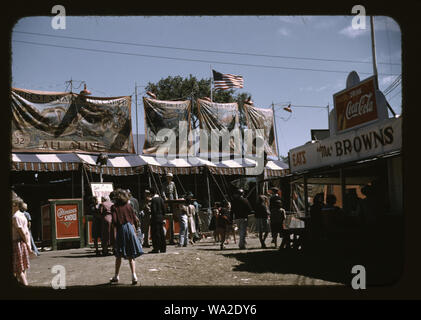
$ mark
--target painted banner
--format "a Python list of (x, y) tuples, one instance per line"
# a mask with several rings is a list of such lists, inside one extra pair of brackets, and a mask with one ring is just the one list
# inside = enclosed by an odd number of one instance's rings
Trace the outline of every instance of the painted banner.
[(191, 106), (191, 102), (187, 100), (183, 101), (164, 101), (143, 97), (144, 106), (145, 128), (145, 140), (143, 150), (143, 154), (148, 155), (155, 154), (158, 152), (168, 154), (187, 154), (189, 146), (188, 137), (191, 127), (190, 122)]
[(11, 93), (12, 107), (12, 152), (81, 152), (134, 153), (134, 149), (131, 124), (131, 100), (130, 96), (103, 98), (105, 97), (92, 97), (66, 92), (51, 92), (35, 91), (13, 88)]
[[(237, 103), (218, 103), (207, 101), (208, 100), (197, 99), (197, 108), (200, 125), (200, 129), (204, 130), (209, 135), (208, 144), (208, 150), (204, 150), (206, 145), (206, 141), (200, 141), (200, 153), (215, 153), (222, 152), (225, 156), (225, 153), (236, 154), (241, 154), (241, 144), (239, 126), (239, 112)], [(220, 146), (219, 150), (211, 150), (212, 137), (217, 140), (220, 135), (222, 139), (226, 138), (228, 134), (229, 140), (229, 144)]]
[(378, 155), (400, 150), (402, 145), (402, 118), (393, 118), (377, 122), (369, 126), (367, 126), (348, 132), (327, 138), (323, 140), (301, 146), (290, 150), (289, 155), (290, 159), (290, 168), (291, 172), (295, 172), (353, 161), (366, 159)]
[(66, 205), (58, 204), (55, 205), (55, 210), (56, 232), (56, 239), (79, 238), (79, 220), (78, 203), (74, 204), (70, 204)]
[(377, 119), (378, 115), (376, 97), (375, 77), (370, 77), (351, 88), (345, 89), (333, 95), (337, 119), (337, 132), (355, 127), (360, 125)]
[[(264, 149), (268, 156), (277, 156), (276, 141), (275, 137), (274, 122), (273, 110), (271, 109), (258, 108), (251, 105), (245, 103), (243, 108), (245, 113), (246, 117), (247, 128), (253, 130), (260, 129), (264, 129), (264, 136), (260, 137), (264, 139)], [(252, 151), (248, 149), (247, 154), (251, 153)]]

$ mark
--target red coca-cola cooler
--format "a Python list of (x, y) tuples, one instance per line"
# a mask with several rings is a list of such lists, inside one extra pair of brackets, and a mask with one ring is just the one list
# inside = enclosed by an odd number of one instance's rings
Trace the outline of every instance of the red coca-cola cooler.
[(42, 223), (42, 237), (43, 243), (50, 243), (53, 250), (64, 247), (66, 248), (83, 247), (85, 244), (85, 239), (83, 225), (82, 203), (82, 199), (49, 199), (47, 204), (41, 205)]

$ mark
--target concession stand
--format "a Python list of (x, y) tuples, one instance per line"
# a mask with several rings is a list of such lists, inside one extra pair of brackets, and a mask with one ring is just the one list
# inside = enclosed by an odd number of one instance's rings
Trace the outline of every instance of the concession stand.
[[(384, 96), (376, 87), (376, 80), (373, 76), (360, 82), (357, 74), (353, 71), (347, 78), (347, 88), (334, 95), (334, 108), (329, 115), (329, 124), (330, 136), (321, 140), (311, 141), (301, 146), (289, 150), (289, 162), (291, 173), (291, 197), (292, 209), (309, 218), (310, 206), (315, 195), (322, 192), (326, 203), (326, 194), (333, 194), (336, 198), (336, 206), (340, 207), (348, 221), (360, 221), (354, 227), (362, 226), (361, 221), (372, 221), (379, 227), (383, 222), (388, 220), (394, 223), (403, 216), (402, 169), (401, 149), (402, 145), (402, 117), (398, 116), (389, 119), (387, 109), (387, 102)], [(362, 217), (363, 213), (358, 209), (362, 199), (369, 199), (373, 205), (367, 214), (371, 217)], [(364, 187), (371, 190), (369, 195), (365, 191)]]

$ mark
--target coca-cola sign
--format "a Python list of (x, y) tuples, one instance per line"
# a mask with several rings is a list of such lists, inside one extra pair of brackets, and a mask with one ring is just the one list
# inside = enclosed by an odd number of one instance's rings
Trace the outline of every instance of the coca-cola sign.
[(375, 95), (375, 77), (371, 77), (361, 82), (356, 86), (339, 92), (334, 95), (334, 101), (337, 119), (337, 131), (340, 131), (355, 127), (374, 120), (378, 119), (377, 106)]

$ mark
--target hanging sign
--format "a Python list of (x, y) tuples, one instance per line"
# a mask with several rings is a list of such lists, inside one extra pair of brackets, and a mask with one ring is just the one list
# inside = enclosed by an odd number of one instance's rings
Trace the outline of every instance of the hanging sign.
[(378, 119), (377, 103), (376, 98), (376, 92), (375, 77), (373, 76), (361, 82), (357, 85), (339, 92), (333, 96), (337, 119), (337, 131), (339, 132), (343, 130), (350, 129), (375, 120)]

